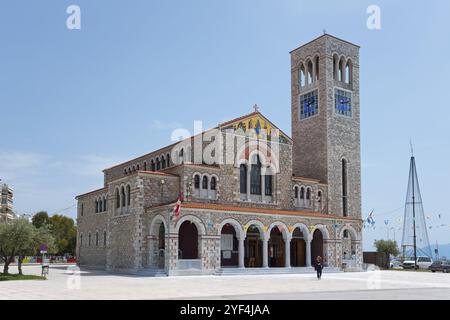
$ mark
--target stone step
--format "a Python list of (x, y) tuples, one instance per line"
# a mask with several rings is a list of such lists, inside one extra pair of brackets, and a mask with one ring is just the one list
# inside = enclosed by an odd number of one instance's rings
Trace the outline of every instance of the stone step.
[[(276, 274), (298, 274), (313, 273), (315, 272), (314, 268), (310, 267), (295, 267), (293, 268), (247, 268), (243, 269), (235, 268), (222, 268), (217, 270), (215, 274), (218, 275), (253, 275)], [(325, 267), (324, 272), (336, 272), (333, 270), (328, 270)]]
[(138, 270), (140, 271), (136, 272), (136, 275), (140, 276), (157, 277), (167, 277), (167, 275), (164, 269), (146, 269), (142, 270)]

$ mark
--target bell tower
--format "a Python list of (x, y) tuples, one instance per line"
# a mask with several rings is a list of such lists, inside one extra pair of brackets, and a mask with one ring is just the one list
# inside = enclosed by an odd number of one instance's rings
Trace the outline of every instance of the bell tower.
[(359, 46), (327, 34), (325, 34), (291, 52), (291, 106), (293, 149), (293, 175), (317, 179), (328, 185), (328, 213), (340, 216), (347, 216), (357, 218), (361, 217), (361, 181), (360, 148), (360, 115), (359, 92)]

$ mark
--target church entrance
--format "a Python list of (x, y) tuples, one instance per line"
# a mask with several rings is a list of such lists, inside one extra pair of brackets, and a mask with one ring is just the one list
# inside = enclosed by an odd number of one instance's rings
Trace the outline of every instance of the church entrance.
[(159, 229), (158, 232), (158, 268), (159, 268), (163, 269), (165, 265), (165, 228), (163, 223), (160, 223)]
[(299, 229), (301, 228), (296, 228), (293, 233), (291, 244), (290, 253), (291, 251), (291, 266), (294, 267), (305, 267), (306, 265), (306, 244), (304, 240), (303, 232)]
[(248, 228), (246, 235), (246, 238), (244, 243), (245, 251), (245, 267), (249, 268), (258, 267), (262, 267), (262, 258), (263, 248), (261, 235), (259, 229), (253, 225)]
[(179, 231), (179, 251), (178, 253), (179, 259), (198, 259), (198, 232), (195, 224), (190, 221), (186, 221), (181, 224)]
[(323, 250), (323, 236), (322, 232), (318, 229), (316, 229), (313, 234), (313, 239), (311, 245), (311, 261), (313, 266), (318, 256), (322, 257), (322, 261), (324, 261)]
[(223, 227), (221, 231), (221, 267), (238, 267), (239, 251), (238, 253), (239, 247), (238, 249), (239, 244), (234, 227), (230, 224), (226, 223)]
[(285, 267), (285, 242), (283, 239), (282, 234), (278, 227), (274, 227), (271, 231), (268, 246), (268, 259), (269, 267)]

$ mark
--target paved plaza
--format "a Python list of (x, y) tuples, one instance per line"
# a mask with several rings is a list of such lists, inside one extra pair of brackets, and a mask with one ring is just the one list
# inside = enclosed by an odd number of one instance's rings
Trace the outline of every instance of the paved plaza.
[[(112, 274), (100, 271), (82, 270), (79, 276), (66, 268), (70, 266), (59, 265), (51, 267), (47, 281), (10, 281), (0, 282), (0, 299), (47, 299), (51, 300), (70, 299), (233, 299), (344, 299), (348, 300), (365, 299), (450, 299), (450, 274), (419, 272), (391, 271), (376, 271), (353, 273), (325, 273), (321, 281), (317, 280), (313, 274), (285, 275), (206, 276), (164, 277), (139, 277), (131, 275)], [(24, 266), (24, 274), (40, 274), (40, 266)], [(17, 268), (13, 266), (9, 272), (13, 273), (17, 272)]]

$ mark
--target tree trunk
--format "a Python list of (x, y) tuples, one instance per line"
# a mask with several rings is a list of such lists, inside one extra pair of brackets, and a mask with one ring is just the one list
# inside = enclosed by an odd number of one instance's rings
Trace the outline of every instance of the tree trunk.
[(10, 261), (11, 260), (7, 259), (4, 264), (3, 271), (4, 274), (8, 274), (9, 267)]
[(22, 267), (23, 257), (19, 256), (18, 261), (18, 269), (19, 275), (23, 275), (22, 271)]

